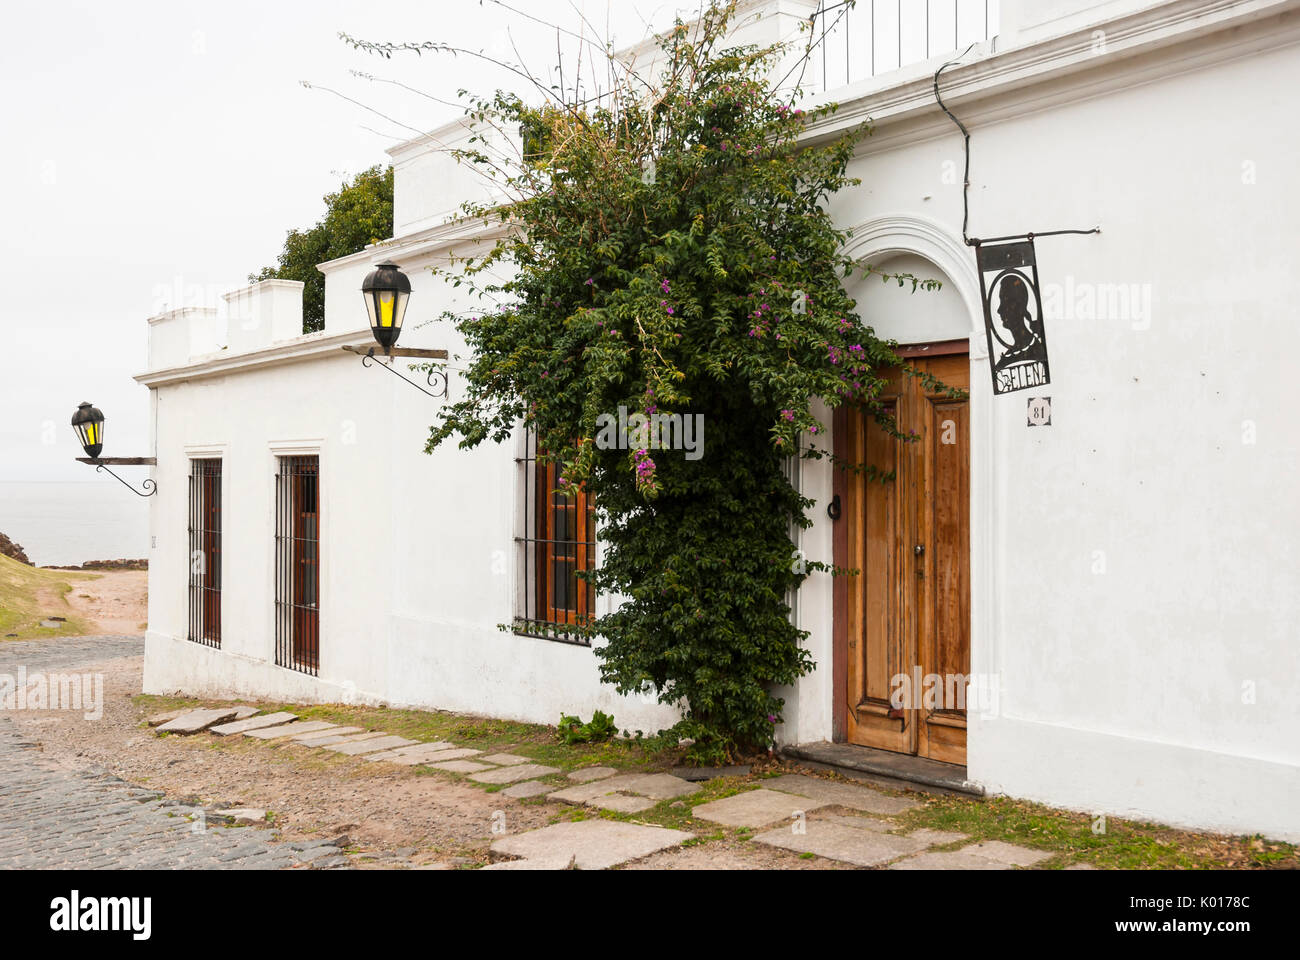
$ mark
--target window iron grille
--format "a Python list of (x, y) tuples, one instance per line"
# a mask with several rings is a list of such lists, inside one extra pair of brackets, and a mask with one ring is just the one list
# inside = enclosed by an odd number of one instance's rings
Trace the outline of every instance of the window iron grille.
[(594, 569), (596, 553), (594, 504), (582, 490), (571, 496), (559, 490), (557, 467), (539, 451), (534, 432), (526, 432), (524, 455), (517, 460), (522, 501), (522, 535), (517, 537), (520, 579), (519, 606), (514, 625), (517, 634), (589, 646), (581, 628), (594, 617), (595, 586), (578, 574)]
[(279, 458), (276, 482), (275, 585), (276, 665), (318, 676), (320, 660), (320, 525), (319, 460), (317, 456), (285, 456)]
[(188, 531), (189, 535), (188, 624), (188, 640), (214, 648), (221, 647), (222, 513), (222, 459), (192, 459), (189, 481)]

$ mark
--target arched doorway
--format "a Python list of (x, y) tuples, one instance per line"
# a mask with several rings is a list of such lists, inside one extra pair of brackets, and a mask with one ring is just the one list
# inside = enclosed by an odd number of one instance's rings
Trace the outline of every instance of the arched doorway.
[(883, 396), (903, 433), (916, 435), (913, 442), (899, 441), (862, 413), (840, 409), (834, 421), (834, 442), (839, 463), (867, 463), (885, 475), (837, 469), (834, 487), (842, 506), (834, 537), (836, 565), (860, 572), (838, 578), (835, 589), (837, 737), (850, 743), (964, 765), (967, 745), (966, 686), (971, 670), (972, 633), (971, 466), (972, 462), (971, 333), (979, 329), (964, 287), (973, 277), (973, 264), (956, 255), (966, 252), (931, 225), (911, 221), (902, 232), (894, 220), (888, 229), (864, 229), (872, 239), (852, 255), (884, 271), (940, 280), (939, 291), (916, 291), (870, 275), (849, 291), (858, 299), (858, 314), (882, 337), (897, 340), (912, 369), (966, 395), (955, 396), (925, 377), (891, 370)]

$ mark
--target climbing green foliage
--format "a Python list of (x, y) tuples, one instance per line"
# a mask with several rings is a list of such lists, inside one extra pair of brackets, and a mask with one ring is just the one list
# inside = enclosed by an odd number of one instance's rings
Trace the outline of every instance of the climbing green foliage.
[[(693, 742), (692, 759), (710, 763), (768, 748), (784, 708), (780, 690), (813, 668), (803, 632), (791, 623), (789, 598), (807, 576), (832, 572), (827, 562), (797, 558), (791, 536), (812, 504), (789, 480), (790, 457), (825, 458), (826, 409), (851, 404), (899, 435), (880, 399), (881, 371), (902, 361), (857, 315), (842, 281), (860, 267), (842, 254), (847, 235), (827, 215), (826, 200), (851, 182), (845, 170), (864, 129), (818, 143), (804, 136), (835, 107), (804, 113), (775, 93), (772, 70), (785, 49), (725, 46), (735, 4), (717, 3), (694, 25), (679, 24), (661, 40), (663, 73), (651, 82), (628, 76), (610, 97), (582, 106), (556, 102), (538, 107), (506, 93), (474, 103), (469, 119), (481, 133), (459, 157), (496, 175), (508, 202), (466, 206), (465, 214), (511, 226), (488, 253), (459, 263), (449, 277), (476, 285), (486, 304), (482, 312), (451, 317), (471, 349), (457, 401), (445, 407), (427, 442), (429, 451), (456, 437), (462, 447), (513, 439), (521, 423), (537, 434), (540, 448), (560, 465), (560, 489), (584, 488), (597, 504), (601, 561), (590, 577), (599, 591), (624, 598), (617, 608), (587, 623), (604, 680), (626, 694), (648, 694), (683, 711), (672, 732)], [(699, 455), (656, 445), (656, 430), (639, 428), (638, 414), (652, 424), (700, 423)], [(506, 173), (490, 147), (502, 132), (522, 134), (523, 157)], [(620, 407), (633, 419), (626, 446), (607, 442)], [(930, 286), (907, 275), (897, 282)]]

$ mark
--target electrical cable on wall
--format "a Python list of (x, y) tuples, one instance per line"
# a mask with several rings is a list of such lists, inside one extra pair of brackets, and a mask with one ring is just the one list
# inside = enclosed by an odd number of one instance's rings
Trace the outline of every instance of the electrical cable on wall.
[(980, 244), (1038, 237), (1071, 234), (1084, 235), (1101, 233), (1100, 225), (1090, 229), (1068, 229), (1036, 232), (1032, 231), (1025, 234), (983, 239), (968, 236), (969, 214), (970, 161), (970, 134), (968, 129), (945, 105), (940, 94), (939, 85), (940, 77), (944, 70), (959, 63), (976, 44), (972, 43), (959, 57), (942, 65), (935, 73), (933, 81), (934, 95), (939, 106), (963, 134), (965, 163), (963, 186), (963, 211), (962, 234), (963, 240), (966, 245), (979, 248)]
[[(1070, 234), (1085, 235), (1100, 233), (1100, 226), (1089, 229), (1065, 229), (981, 239), (969, 235), (970, 136), (968, 129), (943, 102), (938, 83), (944, 70), (959, 63), (975, 45), (971, 44), (959, 57), (941, 66), (934, 74), (933, 86), (936, 102), (962, 133), (965, 159), (962, 232), (963, 243), (975, 250), (993, 391), (995, 395), (1030, 389), (1037, 391), (1051, 383), (1051, 379), (1037, 256), (1034, 243), (1036, 237)], [(1044, 410), (1050, 406), (1050, 396), (1030, 396), (1031, 410), (1036, 402)]]

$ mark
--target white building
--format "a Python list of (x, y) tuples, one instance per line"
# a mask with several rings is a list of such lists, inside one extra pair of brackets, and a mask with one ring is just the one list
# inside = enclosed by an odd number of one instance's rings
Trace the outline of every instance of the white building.
[[(806, 555), (864, 567), (861, 578), (810, 577), (795, 604), (818, 668), (788, 692), (781, 744), (843, 743), (948, 763), (957, 782), (1072, 809), (1300, 840), (1300, 583), (1300, 501), (1291, 493), (1300, 458), (1300, 432), (1287, 400), (1300, 342), (1300, 185), (1294, 175), (1300, 135), (1291, 96), (1300, 86), (1300, 0), (1003, 0), (996, 32), (941, 75), (944, 101), (971, 132), (970, 234), (987, 238), (1101, 225), (1101, 234), (1042, 237), (1036, 243), (1051, 370), (1049, 386), (994, 395), (975, 252), (962, 242), (962, 137), (934, 101), (934, 71), (953, 56), (951, 37), (915, 64), (885, 36), (868, 42), (885, 65), (866, 77), (861, 45), (849, 63), (813, 65), (854, 82), (825, 94), (842, 105), (825, 132), (872, 120), (851, 172), (863, 181), (834, 200), (838, 221), (855, 228), (851, 252), (873, 264), (944, 280), (937, 295), (864, 284), (858, 312), (952, 382), (969, 381), (969, 402), (945, 405), (914, 390), (898, 400), (925, 438), (908, 452), (892, 495), (852, 487), (822, 463), (804, 463), (800, 484), (819, 503), (801, 545)], [(612, 712), (620, 728), (656, 730), (675, 721), (673, 712), (602, 687), (590, 648), (500, 629), (520, 617), (586, 604), (537, 567), (538, 513), (522, 433), (513, 444), (422, 452), (437, 403), (340, 348), (371, 343), (358, 288), (377, 261), (394, 259), (414, 283), (403, 346), (458, 349), (449, 325), (414, 326), (458, 305), (423, 266), (483, 240), (449, 216), (478, 187), (435, 146), (457, 135), (455, 125), (397, 147), (394, 242), (320, 266), (328, 278), (325, 331), (301, 336), (301, 289), (268, 280), (227, 296), (227, 314), (185, 309), (151, 319), (149, 370), (157, 458), (145, 691), (217, 696), (386, 703), (554, 723), (561, 713)], [(968, 673), (997, 691), (987, 710), (890, 713), (889, 677), (916, 664), (924, 674)], [(756, 29), (784, 36), (816, 3), (770, 0)], [(835, 417), (836, 444), (854, 444), (860, 425)], [(946, 447), (936, 438), (952, 419), (964, 440)], [(194, 550), (219, 572), (190, 575)]]

